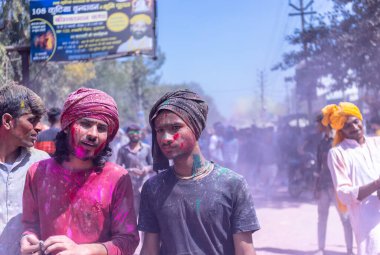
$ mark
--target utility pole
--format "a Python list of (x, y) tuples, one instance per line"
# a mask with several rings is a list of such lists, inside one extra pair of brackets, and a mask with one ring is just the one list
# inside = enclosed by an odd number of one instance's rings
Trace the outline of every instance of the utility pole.
[[(306, 57), (308, 49), (307, 48), (307, 43), (304, 38), (305, 30), (305, 16), (308, 15), (312, 15), (317, 13), (314, 11), (308, 11), (308, 10), (312, 5), (314, 1), (315, 0), (310, 0), (305, 6), (303, 0), (299, 0), (299, 6), (294, 5), (291, 0), (289, 0), (289, 6), (290, 6), (298, 12), (293, 13), (289, 13), (289, 16), (300, 16), (301, 18), (302, 39), (303, 48), (305, 61), (307, 61)], [(312, 111), (312, 104), (313, 96), (311, 93), (307, 93), (307, 99), (308, 113), (309, 117), (311, 117)], [(306, 84), (302, 84), (303, 87)]]
[(261, 71), (259, 73), (259, 78), (258, 78), (260, 89), (260, 113), (262, 120), (264, 120), (265, 110), (265, 91), (264, 82), (265, 84), (264, 77), (264, 73), (265, 72)]

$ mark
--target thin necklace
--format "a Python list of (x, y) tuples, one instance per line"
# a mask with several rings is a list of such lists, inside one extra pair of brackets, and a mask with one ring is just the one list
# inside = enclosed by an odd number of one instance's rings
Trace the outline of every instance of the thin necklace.
[(184, 176), (178, 175), (174, 169), (173, 167), (173, 170), (176, 177), (182, 180), (191, 180), (189, 179), (197, 180), (201, 178), (210, 173), (213, 169), (214, 164), (212, 162), (208, 161), (207, 161), (203, 167), (199, 169), (198, 170), (196, 173), (190, 176)]

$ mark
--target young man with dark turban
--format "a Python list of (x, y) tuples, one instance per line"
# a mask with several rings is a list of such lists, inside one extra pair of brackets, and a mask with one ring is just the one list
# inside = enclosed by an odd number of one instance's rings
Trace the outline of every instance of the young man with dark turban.
[(21, 254), (34, 254), (40, 252), (44, 254), (58, 254), (62, 255), (87, 254), (129, 255), (134, 253), (139, 241), (136, 225), (136, 218), (133, 206), (133, 197), (131, 181), (127, 171), (119, 166), (106, 161), (111, 152), (109, 145), (119, 128), (118, 113), (115, 101), (108, 94), (96, 89), (81, 88), (70, 94), (65, 102), (61, 117), (61, 123), (62, 131), (58, 133), (56, 140), (56, 151), (52, 159), (41, 161), (33, 165), (28, 171), (23, 198), (23, 213), (24, 235), (21, 240)]
[[(141, 254), (146, 255), (163, 254), (167, 255), (182, 254), (224, 254), (251, 255), (255, 253), (252, 241), (252, 233), (260, 228), (256, 215), (252, 198), (247, 184), (243, 177), (228, 169), (209, 161), (203, 157), (198, 142), (201, 133), (205, 127), (208, 110), (207, 103), (195, 93), (188, 90), (179, 90), (166, 94), (156, 102), (149, 115), (150, 124), (153, 132), (152, 136), (153, 168), (159, 170), (159, 174), (149, 179), (144, 185), (142, 190), (138, 229), (146, 233)], [(173, 165), (169, 166), (168, 160), (172, 160)]]
[(380, 137), (364, 137), (363, 122), (362, 114), (357, 106), (348, 102), (343, 102), (338, 105), (329, 105), (322, 109), (323, 117), (322, 122), (325, 126), (330, 125), (336, 132), (333, 142), (333, 148), (329, 150), (328, 159), (328, 164), (339, 200), (342, 204), (340, 207), (343, 211), (346, 206), (349, 213), (352, 228), (356, 239), (358, 250), (358, 255), (369, 255), (380, 254), (380, 199), (377, 195), (380, 188)]

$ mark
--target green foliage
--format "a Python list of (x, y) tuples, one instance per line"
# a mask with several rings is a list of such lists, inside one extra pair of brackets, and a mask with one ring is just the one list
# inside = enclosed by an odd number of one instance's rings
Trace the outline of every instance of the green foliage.
[[(160, 84), (160, 78), (159, 71), (165, 60), (165, 55), (158, 50), (157, 58), (153, 60), (139, 55), (122, 59), (68, 63), (47, 62), (30, 64), (30, 81), (28, 86), (43, 98), (47, 108), (54, 106), (62, 107), (65, 99), (69, 93), (83, 86), (101, 89), (114, 97), (118, 105), (122, 126), (128, 122), (140, 122), (141, 111), (145, 117), (145, 122), (151, 107), (158, 98), (166, 92), (178, 88), (191, 88), (204, 95), (199, 85), (194, 83), (186, 84)], [(7, 0), (4, 8), (6, 19), (5, 29), (0, 34), (0, 84), (14, 80), (21, 80), (21, 59), (17, 51), (7, 55), (4, 46), (20, 46), (29, 45), (29, 0)], [(210, 107), (210, 120), (222, 119), (215, 107), (211, 98), (206, 97)]]
[(365, 1), (353, 0), (333, 0), (334, 6), (333, 10), (322, 16), (317, 19), (317, 24), (309, 26), (304, 33), (297, 31), (292, 35), (288, 37), (288, 41), (294, 45), (300, 45), (304, 40), (307, 44), (307, 50), (306, 54), (301, 50), (292, 51), (284, 55), (283, 62), (276, 68), (285, 69), (294, 67), (298, 67), (296, 71), (295, 80), (302, 84), (298, 86), (325, 86), (321, 82), (321, 78), (329, 76), (334, 80), (332, 90), (342, 90), (355, 86), (378, 90), (380, 87), (380, 74), (378, 71), (380, 67), (380, 2), (372, 0)]

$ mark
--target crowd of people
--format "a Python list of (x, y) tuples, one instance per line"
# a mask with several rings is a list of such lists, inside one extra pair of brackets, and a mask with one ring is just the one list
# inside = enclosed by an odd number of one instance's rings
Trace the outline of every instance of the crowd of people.
[[(114, 138), (120, 134), (118, 109), (115, 100), (103, 91), (87, 88), (81, 88), (69, 94), (62, 109), (49, 109), (48, 114), (51, 125), (44, 133), (41, 119), (45, 113), (45, 107), (40, 97), (24, 86), (13, 84), (0, 87), (0, 107), (1, 115), (0, 136), (3, 141), (0, 146), (0, 171), (4, 185), (0, 188), (1, 220), (0, 254), (57, 254), (61, 255), (94, 254), (133, 254), (141, 239), (142, 245), (141, 254), (255, 254), (252, 238), (252, 233), (260, 229), (249, 187), (244, 178), (233, 171), (205, 158), (198, 141), (206, 124), (209, 105), (197, 94), (188, 90), (179, 90), (165, 94), (154, 104), (149, 117), (152, 133), (151, 145), (144, 143), (140, 127), (136, 125), (130, 125), (125, 129), (129, 142), (118, 147), (115, 163), (109, 161), (112, 151), (111, 144)], [(55, 136), (53, 147), (50, 138), (54, 130)], [(59, 115), (59, 128), (55, 123)], [(35, 146), (47, 151), (39, 150)]]
[(303, 129), (289, 125), (245, 128), (241, 129), (218, 122), (213, 124), (212, 129), (206, 128), (208, 105), (199, 95), (189, 90), (178, 90), (164, 94), (153, 106), (149, 115), (149, 128), (133, 123), (124, 128), (120, 128), (117, 104), (111, 96), (97, 89), (81, 88), (69, 94), (61, 110), (55, 107), (46, 111), (50, 126), (44, 129), (41, 120), (46, 112), (43, 102), (39, 96), (25, 86), (10, 84), (0, 88), (0, 172), (3, 183), (0, 187), (0, 254), (57, 254), (61, 255), (88, 254), (134, 254), (138, 243), (142, 242), (141, 255), (166, 254), (222, 254), (255, 255), (252, 234), (260, 229), (251, 191), (260, 192), (267, 198), (273, 197), (275, 181), (287, 183), (288, 168), (304, 154), (315, 153), (316, 161), (313, 189), (318, 207), (318, 254), (324, 254), (327, 218), (330, 204), (335, 204), (343, 225), (348, 255), (353, 253), (353, 235), (356, 241), (358, 255), (374, 255), (380, 252), (380, 138), (365, 136), (361, 112), (356, 105), (346, 102), (324, 107), (313, 125)]

